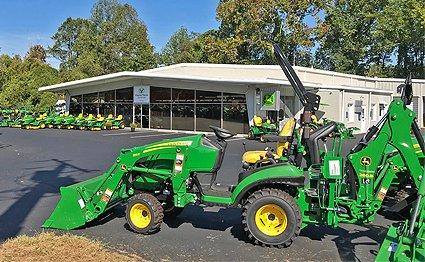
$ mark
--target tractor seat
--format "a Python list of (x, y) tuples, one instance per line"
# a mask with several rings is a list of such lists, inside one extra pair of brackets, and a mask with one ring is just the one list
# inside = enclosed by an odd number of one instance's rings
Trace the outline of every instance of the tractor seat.
[(123, 116), (122, 115), (118, 115), (116, 119), (117, 120), (119, 121), (123, 119)]
[(99, 117), (98, 116), (97, 121), (101, 122), (99, 121), (104, 121), (104, 117)]
[[(262, 151), (258, 150), (260, 151), (248, 151), (243, 154), (242, 159), (242, 160), (244, 163), (253, 164), (257, 163), (258, 161), (263, 159), (267, 157), (266, 156), (267, 151), (263, 150)], [(273, 154), (273, 158), (275, 159), (279, 159), (279, 157), (277, 154)]]
[(112, 113), (111, 115), (110, 113), (107, 118), (110, 119), (114, 118), (113, 117)]

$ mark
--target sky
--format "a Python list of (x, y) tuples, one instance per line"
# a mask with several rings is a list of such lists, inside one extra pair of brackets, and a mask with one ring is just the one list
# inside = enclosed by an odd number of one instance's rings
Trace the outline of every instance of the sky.
[[(0, 17), (0, 53), (12, 55), (18, 54), (24, 56), (30, 46), (40, 44), (46, 47), (53, 44), (51, 37), (66, 18), (73, 17), (89, 18), (91, 9), (96, 0), (15, 0), (11, 1), (1, 0)], [(216, 9), (219, 0), (119, 0), (119, 2), (131, 4), (137, 11), (141, 20), (147, 25), (149, 38), (157, 52), (161, 50), (168, 40), (170, 36), (182, 26), (188, 27), (189, 31), (202, 32), (218, 27), (218, 23), (215, 18)], [(59, 64), (57, 60), (49, 57), (48, 62), (57, 68)]]

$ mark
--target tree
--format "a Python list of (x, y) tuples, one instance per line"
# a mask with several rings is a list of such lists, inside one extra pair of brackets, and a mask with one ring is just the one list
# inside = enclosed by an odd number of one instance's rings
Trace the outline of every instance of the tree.
[(127, 4), (122, 5), (113, 0), (101, 0), (96, 3), (92, 10), (92, 20), (95, 26), (95, 29), (100, 41), (99, 54), (101, 61), (101, 65), (106, 74), (125, 70), (138, 71), (151, 68), (155, 66), (155, 58), (153, 48), (148, 39), (147, 29), (143, 22), (138, 17), (136, 10), (131, 6)]
[[(313, 38), (313, 29), (304, 21), (307, 16), (317, 16), (321, 1), (302, 0), (296, 1), (266, 0), (220, 0), (217, 10), (217, 18), (220, 23), (217, 38), (205, 48), (215, 50), (221, 49), (228, 50), (232, 53), (237, 49), (237, 63), (274, 63), (272, 48), (272, 43), (278, 43), (281, 45), (291, 61), (295, 62), (300, 61), (306, 61), (298, 58), (302, 55), (309, 54), (308, 50), (314, 45)], [(218, 57), (217, 53), (214, 57)]]
[(179, 63), (190, 63), (199, 61), (198, 54), (195, 49), (195, 40), (198, 35), (194, 33), (189, 33), (186, 27), (181, 27), (178, 31), (173, 34), (163, 49), (160, 56), (160, 63), (167, 65)]
[(156, 59), (153, 52), (153, 48), (148, 39), (146, 26), (138, 17), (137, 13), (133, 7), (127, 4), (120, 4), (114, 0), (100, 0), (92, 7), (92, 14), (90, 19), (83, 19), (79, 18), (75, 19), (69, 18), (60, 26), (57, 33), (52, 37), (54, 41), (54, 45), (49, 49), (49, 53), (61, 61), (60, 70), (60, 74), (63, 80), (73, 80), (105, 74), (128, 70), (133, 71), (138, 71), (154, 67)]
[(48, 51), (52, 56), (56, 58), (61, 62), (60, 67), (63, 70), (69, 70), (77, 66), (77, 59), (80, 54), (80, 50), (75, 47), (77, 41), (80, 35), (83, 31), (89, 30), (92, 25), (91, 21), (85, 19), (79, 18), (75, 19), (71, 18), (67, 18), (61, 25), (56, 33), (52, 37), (54, 44), (50, 47)]
[(425, 77), (424, 67), (425, 47), (425, 31), (424, 27), (425, 5), (423, 1), (419, 0), (338, 0), (329, 2), (325, 7), (325, 14), (324, 21), (318, 27), (319, 48), (315, 55), (315, 65), (324, 69), (363, 75), (376, 76), (404, 77), (411, 71), (415, 77)]
[(42, 93), (38, 92), (38, 88), (44, 86), (58, 83), (58, 74), (57, 70), (53, 68), (40, 59), (41, 49), (35, 46), (30, 48), (25, 59), (21, 59), (19, 56), (11, 57), (3, 54), (0, 58), (0, 68), (2, 77), (1, 80), (0, 104), (4, 107), (18, 108), (23, 107), (35, 110), (46, 110), (53, 106), (57, 99), (56, 95), (48, 92)]
[(26, 59), (38, 61), (44, 63), (46, 62), (46, 51), (42, 45), (37, 45), (30, 47), (30, 48), (26, 55)]

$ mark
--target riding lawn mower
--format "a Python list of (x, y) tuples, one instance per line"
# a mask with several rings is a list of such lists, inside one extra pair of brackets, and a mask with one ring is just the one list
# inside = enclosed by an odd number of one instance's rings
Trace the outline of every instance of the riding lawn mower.
[(265, 135), (272, 134), (277, 134), (278, 130), (275, 124), (273, 123), (268, 119), (263, 119), (262, 117), (258, 116), (255, 115), (252, 120), (253, 124), (250, 127), (250, 129), (247, 135), (247, 138), (252, 140), (257, 138), (262, 142), (266, 142)]
[[(412, 101), (412, 83), (409, 77), (401, 87), (402, 93), (401, 98), (395, 98), (389, 106), (388, 111), (377, 124), (371, 127), (357, 145), (344, 157), (342, 152), (345, 140), (353, 138), (353, 128), (348, 128), (342, 123), (330, 121), (316, 129), (310, 129), (312, 117), (319, 110), (320, 96), (311, 92), (307, 92), (293, 69), (279, 47), (275, 44), (274, 49), (276, 58), (302, 104), (303, 108), (298, 124), (298, 132), (287, 132), (288, 136), (280, 136), (280, 144), (288, 143), (281, 153), (264, 155), (262, 159), (254, 160), (254, 164), (245, 168), (238, 176), (238, 182), (234, 185), (217, 185), (216, 179), (225, 155), (228, 139), (235, 135), (231, 131), (216, 127), (210, 127), (217, 137), (213, 140), (202, 134), (165, 140), (151, 144), (121, 150), (114, 164), (102, 175), (76, 184), (60, 188), (61, 198), (52, 214), (44, 223), (43, 227), (69, 230), (81, 227), (97, 219), (117, 205), (126, 203), (126, 222), (135, 233), (150, 234), (159, 231), (165, 216), (180, 212), (186, 205), (210, 205), (236, 207), (242, 207), (242, 225), (252, 243), (277, 247), (288, 247), (307, 225), (318, 224), (336, 227), (341, 223), (362, 225), (373, 221), (395, 179), (404, 177), (410, 179), (417, 192), (417, 198), (411, 209), (410, 218), (401, 225), (391, 227), (377, 258), (395, 261), (425, 261), (425, 194), (424, 161), (425, 144), (416, 120), (416, 114), (407, 107)], [(211, 177), (210, 183), (203, 183), (201, 177)], [(303, 146), (302, 150), (296, 147), (297, 141)], [(323, 145), (330, 143), (330, 148)]]

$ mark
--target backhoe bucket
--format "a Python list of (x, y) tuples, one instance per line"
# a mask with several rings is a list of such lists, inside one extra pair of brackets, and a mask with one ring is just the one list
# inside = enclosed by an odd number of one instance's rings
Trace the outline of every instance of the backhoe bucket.
[[(51, 228), (69, 230), (78, 228), (84, 225), (88, 222), (94, 219), (102, 213), (97, 213), (95, 214), (86, 208), (88, 204), (92, 206), (97, 203), (92, 203), (93, 199), (92, 197), (103, 183), (105, 179), (105, 174), (70, 186), (60, 188), (61, 197), (56, 207), (48, 219), (43, 223), (42, 228)], [(85, 201), (90, 198), (89, 203)]]

